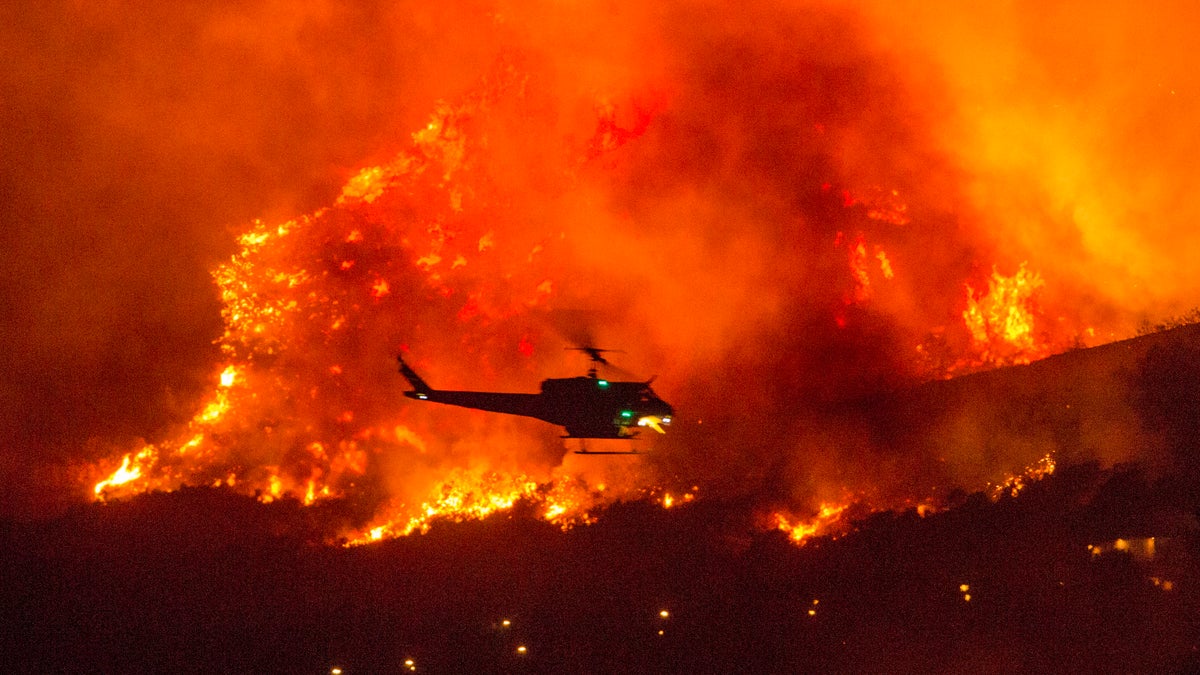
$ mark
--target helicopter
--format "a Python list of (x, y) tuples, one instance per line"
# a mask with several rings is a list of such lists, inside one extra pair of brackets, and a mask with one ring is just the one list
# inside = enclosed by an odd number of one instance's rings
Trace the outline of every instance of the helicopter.
[[(650, 388), (653, 377), (646, 381), (611, 381), (598, 376), (597, 365), (609, 365), (603, 354), (613, 351), (591, 347), (566, 348), (586, 353), (592, 361), (586, 376), (542, 380), (540, 393), (509, 393), (439, 390), (431, 387), (398, 355), (399, 372), (407, 379), (413, 390), (403, 393), (408, 398), (488, 411), (536, 418), (565, 428), (565, 439), (616, 439), (631, 440), (639, 435), (640, 428), (649, 427), (662, 434), (672, 421), (673, 409)], [(580, 454), (633, 454), (629, 453), (602, 453), (583, 450)]]

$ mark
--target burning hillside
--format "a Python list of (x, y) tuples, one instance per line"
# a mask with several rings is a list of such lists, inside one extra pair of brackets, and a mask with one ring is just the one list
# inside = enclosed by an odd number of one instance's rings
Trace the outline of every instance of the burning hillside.
[[(611, 305), (638, 305), (628, 285), (635, 280), (654, 290), (665, 280), (641, 268), (617, 278), (584, 256), (583, 246), (619, 256), (637, 222), (600, 222), (612, 235), (600, 245), (573, 222), (575, 202), (622, 170), (621, 158), (603, 159), (647, 132), (665, 98), (648, 110), (633, 94), (625, 104), (635, 112), (626, 129), (615, 122), (615, 103), (597, 102), (583, 134), (544, 139), (553, 122), (533, 106), (542, 75), (523, 59), (505, 56), (462, 102), (441, 104), (426, 126), (412, 135), (412, 145), (386, 164), (365, 169), (349, 180), (333, 206), (282, 224), (257, 223), (237, 239), (241, 250), (212, 272), (222, 301), (225, 332), (218, 341), (223, 358), (213, 391), (190, 422), (165, 440), (126, 453), (115, 470), (92, 488), (98, 499), (186, 485), (224, 485), (268, 501), (288, 494), (306, 503), (353, 494), (377, 505), (378, 518), (354, 538), (410, 532), (422, 519), (438, 515), (483, 515), (535, 494), (545, 497), (547, 516), (567, 524), (585, 518), (588, 506), (661, 487), (655, 467), (570, 466), (555, 472), (564, 451), (532, 428), (458, 412), (411, 410), (397, 404), (397, 377), (382, 365), (392, 351), (415, 349), (446, 381), (470, 372), (485, 382), (507, 382), (548, 370), (561, 361), (555, 332), (592, 333), (599, 329), (571, 308), (583, 305), (647, 328), (669, 319), (678, 289), (670, 289), (650, 317)], [(873, 307), (872, 277), (887, 284), (897, 278), (884, 249), (876, 247), (877, 271), (865, 266), (865, 234), (849, 243), (840, 229), (828, 249), (801, 253), (799, 260), (837, 259), (837, 249), (850, 248), (849, 265), (826, 291), (844, 294), (831, 316), (807, 306), (801, 316), (832, 344), (847, 340), (841, 360), (880, 360), (856, 383), (823, 382), (815, 393), (821, 399), (897, 382), (921, 373), (894, 355), (876, 355), (865, 325), (900, 338), (893, 321)], [(1023, 267), (1010, 279), (994, 273), (986, 293), (968, 289), (963, 321), (973, 345), (953, 366), (984, 365), (1041, 355), (1051, 346), (1034, 336), (1036, 287)], [(827, 181), (813, 197), (842, 225), (903, 227), (909, 224), (897, 193), (831, 196)], [(696, 352), (687, 342), (634, 336), (673, 366)], [(540, 185), (533, 201), (524, 177), (512, 179), (516, 165), (560, 175)], [(534, 205), (569, 203), (557, 217), (532, 213)], [(813, 348), (802, 342), (777, 347), (804, 355)], [(611, 299), (596, 295), (595, 280), (616, 291)], [(496, 139), (514, 139), (518, 149), (496, 147)], [(574, 322), (564, 327), (555, 312), (567, 312)], [(690, 268), (697, 262), (663, 254)], [(730, 320), (715, 312), (710, 321)], [(810, 366), (795, 364), (798, 376)]]
[[(1078, 282), (1033, 271), (1045, 263), (1015, 261), (972, 230), (996, 215), (974, 211), (965, 193), (953, 210), (927, 186), (946, 181), (952, 158), (929, 136), (927, 114), (880, 49), (852, 30), (851, 14), (799, 11), (793, 19), (807, 38), (787, 46), (698, 23), (693, 42), (654, 32), (655, 19), (637, 15), (646, 57), (635, 71), (610, 66), (579, 80), (540, 35), (525, 35), (497, 17), (500, 48), (474, 83), (439, 100), (396, 154), (349, 177), (331, 204), (285, 222), (256, 221), (237, 237), (238, 251), (212, 269), (224, 325), (208, 391), (191, 420), (93, 466), (93, 494), (102, 499), (184, 485), (224, 485), (267, 501), (289, 495), (306, 502), (350, 497), (375, 514), (358, 534), (409, 531), (414, 518), (458, 511), (482, 515), (534, 494), (544, 495), (549, 517), (573, 523), (593, 505), (653, 491), (699, 488), (746, 493), (746, 468), (767, 459), (814, 494), (786, 488), (801, 509), (817, 498), (897, 491), (868, 476), (842, 481), (810, 471), (802, 442), (795, 460), (784, 459), (820, 417), (819, 406), (929, 378), (1037, 359), (1096, 333), (1094, 307), (1048, 301), (1042, 289)], [(451, 387), (518, 390), (570, 366), (560, 349), (582, 336), (627, 348), (638, 371), (661, 374), (662, 386), (690, 410), (678, 440), (664, 439), (656, 459), (640, 463), (562, 462), (563, 444), (535, 426), (476, 414), (417, 409), (399, 403), (400, 382), (385, 364), (399, 350)], [(1016, 454), (985, 469), (995, 481), (1026, 461)], [(762, 66), (733, 77), (727, 66), (733, 52)], [(729, 378), (747, 384), (733, 401), (711, 392)], [(899, 147), (926, 157), (921, 167), (894, 161)], [(616, 57), (568, 51), (571, 58)], [(823, 31), (844, 35), (835, 46)]]
[[(60, 2), (4, 10), (3, 138), (4, 295), (11, 309), (0, 395), (12, 413), (0, 429), (0, 510), (11, 519), (49, 519), (71, 508), (101, 510), (201, 490), (306, 515), (320, 543), (371, 543), (507, 513), (528, 516), (558, 533), (641, 501), (664, 513), (702, 503), (743, 505), (757, 537), (784, 532), (800, 544), (890, 511), (952, 512), (977, 489), (1008, 498), (1065, 466), (1141, 464), (1158, 479), (1192, 480), (1193, 328), (1124, 343), (1140, 322), (1183, 314), (1197, 303), (1194, 164), (1198, 99), (1186, 6), (964, 8), (950, 2), (900, 8), (893, 3), (548, 3), (484, 1), (465, 3), (244, 3), (226, 10), (165, 6), (140, 13)], [(445, 389), (524, 392), (586, 368), (565, 346), (623, 349), (619, 364), (675, 406), (668, 434), (644, 434), (639, 457), (580, 456), (542, 422), (408, 401), (395, 355)]]

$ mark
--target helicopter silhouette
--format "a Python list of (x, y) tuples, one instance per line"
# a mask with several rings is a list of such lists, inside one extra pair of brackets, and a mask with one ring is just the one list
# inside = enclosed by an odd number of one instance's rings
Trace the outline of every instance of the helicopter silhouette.
[[(586, 353), (592, 362), (586, 376), (542, 380), (540, 393), (510, 393), (439, 390), (430, 386), (411, 369), (401, 355), (396, 355), (400, 372), (414, 389), (403, 393), (408, 398), (488, 411), (536, 418), (565, 428), (564, 438), (583, 439), (616, 439), (633, 440), (642, 428), (648, 427), (665, 434), (663, 427), (670, 425), (674, 409), (651, 389), (650, 385), (654, 378), (644, 381), (611, 381), (598, 376), (597, 365), (609, 365), (603, 354), (613, 351), (591, 347), (566, 348)], [(580, 454), (631, 454), (589, 452), (585, 450)]]

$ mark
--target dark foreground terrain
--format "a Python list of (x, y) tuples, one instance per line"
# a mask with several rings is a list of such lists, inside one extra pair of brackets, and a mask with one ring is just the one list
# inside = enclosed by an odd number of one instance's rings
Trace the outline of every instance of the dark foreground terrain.
[(797, 547), (781, 533), (754, 528), (754, 510), (744, 503), (700, 501), (669, 510), (648, 502), (616, 505), (595, 524), (565, 532), (516, 511), (480, 522), (436, 524), (428, 534), (351, 549), (324, 544), (323, 514), (285, 501), (267, 505), (222, 490), (193, 489), (83, 507), (49, 521), (3, 525), (0, 535), (1, 660), (13, 672), (234, 672), (355, 673), (403, 671), (409, 658), (418, 672), (1188, 672), (1200, 667), (1200, 554), (1194, 490), (1173, 477), (1151, 478), (1137, 468), (1078, 465), (1032, 485), (1016, 499), (964, 494), (953, 508), (921, 518), (914, 511), (867, 516), (850, 534)]

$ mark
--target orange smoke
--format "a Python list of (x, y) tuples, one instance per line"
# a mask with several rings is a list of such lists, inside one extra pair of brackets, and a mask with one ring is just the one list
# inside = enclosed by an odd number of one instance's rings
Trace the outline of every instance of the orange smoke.
[[(1027, 361), (1067, 347), (1092, 328), (1101, 341), (1128, 334), (1143, 317), (1184, 312), (1197, 296), (1190, 254), (1199, 250), (1189, 168), (1197, 144), (1195, 88), (1183, 5), (1048, 10), (1031, 4), (967, 10), (946, 2), (898, 10), (894, 3), (667, 3), (525, 3), (338, 8), (261, 2), (219, 15), (159, 9), (149, 18), (53, 5), (9, 25), (58, 26), (47, 47), (6, 27), (15, 67), (2, 77), (21, 119), (4, 127), (15, 148), (4, 177), (13, 194), (10, 296), (19, 322), (0, 350), (15, 361), (4, 398), (30, 414), (4, 432), (7, 482), (25, 481), (26, 466), (87, 466), (86, 490), (106, 495), (189, 484), (223, 485), (268, 499), (359, 499), (369, 504), (362, 527), (400, 533), (427, 511), (447, 512), (446, 494), (541, 500), (555, 517), (646, 490), (697, 484), (703, 494), (762, 494), (810, 513), (820, 494), (870, 492), (870, 471), (834, 470), (854, 457), (854, 436), (806, 446), (823, 406), (974, 367)], [(544, 424), (404, 402), (390, 359), (400, 348), (435, 387), (521, 391), (580, 369), (560, 348), (580, 338), (625, 351), (620, 365), (655, 384), (681, 413), (646, 458), (577, 461)], [(580, 487), (570, 508), (543, 497), (565, 485)], [(1016, 468), (1001, 451), (988, 469), (997, 479)], [(112, 43), (101, 59), (67, 47)], [(29, 480), (25, 498), (49, 491)]]

